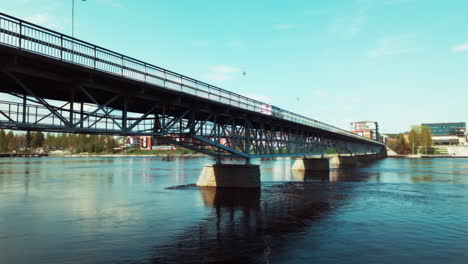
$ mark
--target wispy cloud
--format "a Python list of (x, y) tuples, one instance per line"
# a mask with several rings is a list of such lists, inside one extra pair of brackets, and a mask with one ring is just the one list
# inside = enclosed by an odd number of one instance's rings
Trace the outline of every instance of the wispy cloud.
[(276, 24), (272, 25), (272, 27), (274, 30), (284, 30), (296, 28), (296, 25), (294, 24)]
[(419, 50), (421, 48), (415, 48), (410, 46), (410, 42), (413, 37), (412, 35), (402, 35), (398, 36), (389, 36), (378, 39), (377, 47), (373, 49), (368, 52), (368, 57), (373, 59), (384, 56), (394, 55), (406, 53)]
[(367, 6), (362, 6), (358, 11), (355, 16), (352, 17), (351, 22), (349, 26), (349, 31), (351, 36), (353, 36), (360, 32), (364, 26), (367, 20), (367, 15), (366, 15), (368, 8)]
[(209, 73), (204, 76), (206, 79), (212, 82), (220, 83), (228, 80), (232, 79), (232, 76), (224, 74), (213, 73)]
[(337, 18), (334, 24), (331, 26), (330, 31), (335, 34), (343, 38), (352, 38), (362, 31), (366, 24), (368, 20), (368, 12), (373, 2), (365, 0), (360, 0), (362, 1), (357, 1), (357, 8), (354, 12), (352, 11), (346, 12), (352, 15), (347, 15)]
[(451, 48), (452, 52), (461, 52), (468, 51), (468, 43), (463, 43), (465, 44), (462, 44), (455, 46)]
[(229, 80), (233, 78), (235, 74), (241, 73), (241, 69), (235, 67), (223, 65), (219, 65), (217, 66), (211, 66), (207, 69), (209, 69), (209, 73), (205, 74), (205, 76), (204, 77), (210, 81), (219, 83), (222, 82)]
[(48, 14), (44, 13), (39, 13), (32, 15), (25, 18), (25, 20), (48, 28), (57, 29), (62, 29), (63, 27), (63, 23), (60, 23), (59, 19), (55, 18)]
[(212, 66), (208, 68), (212, 71), (212, 72), (225, 74), (236, 73), (240, 72), (241, 70), (239, 68), (230, 66), (220, 65), (218, 66)]

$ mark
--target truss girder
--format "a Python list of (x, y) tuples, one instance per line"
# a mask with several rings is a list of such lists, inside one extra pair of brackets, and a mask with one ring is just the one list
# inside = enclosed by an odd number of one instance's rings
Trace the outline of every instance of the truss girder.
[[(4, 72), (20, 87), (24, 89), (24, 94), (8, 93), (18, 98), (18, 101), (0, 101), (0, 128), (57, 132), (120, 135), (153, 136), (167, 142), (216, 157), (235, 157), (242, 158), (321, 155), (331, 149), (341, 153), (376, 153), (382, 151), (384, 146), (354, 139), (345, 139), (327, 132), (322, 132), (285, 121), (261, 120), (258, 116), (240, 115), (208, 107), (202, 108), (190, 104), (177, 105), (177, 112), (172, 101), (147, 99), (152, 101), (152, 106), (141, 112), (128, 112), (127, 104), (141, 100), (141, 94), (130, 95), (116, 89), (112, 92), (97, 91), (87, 80), (85, 88), (82, 84), (78, 89), (74, 89), (69, 102), (49, 102), (34, 93), (33, 84), (25, 82), (18, 76), (12, 73)], [(120, 98), (124, 99), (123, 106), (115, 107)], [(79, 98), (87, 98), (86, 103), (78, 102)]]

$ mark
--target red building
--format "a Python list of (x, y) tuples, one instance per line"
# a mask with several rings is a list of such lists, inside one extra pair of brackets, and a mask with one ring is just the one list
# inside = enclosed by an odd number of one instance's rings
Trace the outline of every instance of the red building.
[(366, 129), (362, 129), (360, 130), (356, 130), (350, 131), (354, 134), (358, 134), (357, 135), (367, 138), (372, 139), (374, 138), (374, 132), (372, 130)]
[(154, 139), (150, 136), (140, 136), (139, 145), (141, 150), (152, 150), (153, 140)]
[(142, 150), (174, 150), (177, 148), (173, 145), (169, 145), (162, 142), (156, 138), (154, 138), (150, 136), (130, 136), (126, 138), (125, 145), (132, 148), (138, 148)]

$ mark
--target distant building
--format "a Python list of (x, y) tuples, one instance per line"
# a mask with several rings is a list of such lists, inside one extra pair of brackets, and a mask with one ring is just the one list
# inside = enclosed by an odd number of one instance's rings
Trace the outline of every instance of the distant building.
[(358, 135), (378, 141), (380, 141), (381, 140), (379, 132), (378, 123), (374, 121), (360, 121), (358, 122), (352, 122), (351, 125), (351, 132)]
[(447, 136), (449, 135), (464, 136), (466, 129), (466, 123), (464, 122), (460, 122), (458, 123), (425, 123), (421, 124), (421, 126), (425, 126), (430, 128), (434, 136)]
[(125, 145), (132, 148), (139, 148), (140, 144), (140, 138), (136, 136), (129, 136), (126, 138)]
[(420, 126), (425, 126), (430, 128), (433, 134), (432, 139), (434, 145), (453, 145), (466, 144), (466, 134), (465, 136), (466, 128), (466, 122), (458, 122), (454, 123), (424, 123)]
[(150, 136), (128, 136), (126, 139), (125, 144), (127, 147), (134, 148), (138, 148), (141, 150), (174, 150), (177, 148), (173, 145), (169, 145), (157, 139)]
[(383, 134), (380, 136), (380, 142), (385, 143), (383, 144), (387, 144), (388, 140), (389, 142), (390, 137), (389, 135)]
[(152, 149), (152, 145), (153, 139), (151, 136), (140, 136), (140, 144), (139, 146), (141, 150), (150, 150)]

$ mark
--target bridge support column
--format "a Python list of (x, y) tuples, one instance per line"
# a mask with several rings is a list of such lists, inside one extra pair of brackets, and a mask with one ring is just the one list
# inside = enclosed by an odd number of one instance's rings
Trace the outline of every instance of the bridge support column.
[(200, 187), (241, 188), (260, 188), (260, 166), (258, 165), (244, 164), (246, 165), (236, 164), (213, 164), (215, 165), (205, 166), (196, 184), (196, 185)]
[(386, 157), (386, 154), (384, 153), (377, 153), (375, 154), (366, 154), (356, 155), (357, 161), (361, 163), (371, 162), (372, 161), (384, 158)]
[(357, 157), (355, 156), (336, 156), (330, 159), (330, 164), (336, 165), (339, 166), (353, 166), (357, 164)]
[(329, 169), (329, 159), (325, 158), (299, 158), (297, 159), (296, 159), (292, 167), (293, 170), (308, 171), (328, 171)]

